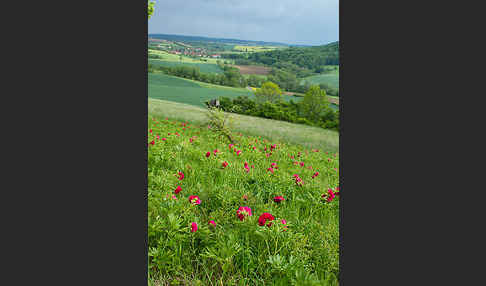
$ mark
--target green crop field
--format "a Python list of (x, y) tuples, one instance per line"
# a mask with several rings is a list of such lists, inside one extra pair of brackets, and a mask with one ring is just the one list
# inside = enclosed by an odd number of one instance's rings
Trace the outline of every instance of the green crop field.
[[(150, 286), (177, 285), (339, 285), (339, 154), (325, 149), (312, 149), (286, 141), (295, 136), (304, 136), (306, 126), (294, 124), (292, 129), (284, 122), (255, 118), (252, 125), (261, 123), (266, 125), (257, 127), (266, 135), (272, 132), (285, 135), (276, 140), (233, 131), (238, 142), (234, 146), (211, 130), (205, 121), (189, 120), (177, 121), (170, 115), (193, 117), (196, 107), (170, 102), (164, 102), (149, 99), (148, 138), (148, 278)], [(337, 134), (320, 129), (319, 136)], [(246, 117), (238, 122), (250, 119)]]
[[(202, 63), (217, 64), (218, 59), (222, 62), (226, 61), (232, 63), (234, 63), (234, 61), (230, 59), (204, 58), (202, 58), (204, 61), (201, 60), (201, 58), (193, 58), (182, 55), (177, 55), (169, 53), (165, 51), (156, 50), (152, 49), (149, 49), (149, 54), (155, 54), (160, 56), (163, 57), (163, 61), (181, 62), (186, 63)], [(182, 56), (182, 61), (181, 59)]]
[(304, 81), (308, 81), (311, 84), (317, 84), (324, 83), (328, 84), (332, 87), (338, 88), (339, 90), (339, 71), (334, 71), (330, 73), (320, 74), (304, 78), (301, 82), (301, 85)]
[[(239, 96), (245, 96), (254, 97), (253, 93), (246, 89), (242, 88), (236, 88), (214, 85), (166, 75), (162, 73), (148, 73), (148, 96), (151, 98), (166, 100), (198, 106), (205, 107), (204, 101), (221, 97), (235, 98)], [(295, 101), (301, 100), (300, 98), (289, 96), (284, 96), (285, 101), (292, 99)]]
[(208, 63), (196, 62), (190, 63), (192, 62), (183, 62), (169, 61), (154, 59), (150, 59), (149, 58), (148, 63), (155, 66), (165, 66), (167, 67), (182, 66), (199, 67), (200, 71), (204, 73), (223, 73), (223, 70), (216, 64)]

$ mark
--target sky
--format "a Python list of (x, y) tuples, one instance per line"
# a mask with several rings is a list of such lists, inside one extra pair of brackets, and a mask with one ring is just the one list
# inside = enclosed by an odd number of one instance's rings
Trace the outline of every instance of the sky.
[(302, 1), (292, 0), (163, 0), (155, 0), (155, 12), (148, 22), (148, 34), (171, 34), (260, 41), (279, 42), (290, 44), (313, 45), (322, 45), (339, 40), (339, 0), (308, 0)]

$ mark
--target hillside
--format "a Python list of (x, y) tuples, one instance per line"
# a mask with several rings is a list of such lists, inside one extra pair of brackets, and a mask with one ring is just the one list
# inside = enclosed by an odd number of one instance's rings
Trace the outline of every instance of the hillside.
[(287, 62), (302, 68), (306, 68), (315, 72), (321, 72), (321, 67), (328, 65), (339, 65), (339, 41), (325, 45), (308, 47), (290, 47), (285, 49), (254, 53), (248, 55), (248, 60), (272, 66), (277, 63)]

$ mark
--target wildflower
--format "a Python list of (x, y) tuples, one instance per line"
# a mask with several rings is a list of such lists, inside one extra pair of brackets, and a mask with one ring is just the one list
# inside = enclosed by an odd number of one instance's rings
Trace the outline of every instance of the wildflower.
[(251, 165), (252, 170), (254, 167), (254, 165)]
[(195, 205), (199, 205), (201, 202), (198, 196), (192, 195), (190, 196), (189, 197), (189, 202)]
[(275, 162), (271, 164), (271, 167), (277, 169), (278, 169), (277, 164)]
[(328, 160), (328, 162), (331, 162), (332, 161), (329, 157)]
[(191, 227), (191, 232), (196, 232), (198, 228), (198, 226), (196, 222), (192, 222)]
[(253, 147), (253, 150), (256, 150), (256, 147)]
[(149, 132), (152, 133), (152, 129), (150, 129)]
[(312, 176), (312, 180), (313, 179), (319, 175), (319, 172), (315, 172)]
[(177, 187), (174, 192), (176, 194), (178, 194), (181, 190), (182, 192), (182, 189), (180, 185), (178, 186)]
[(207, 159), (211, 154), (212, 153), (208, 151), (205, 156), (206, 156)]
[(179, 175), (178, 179), (180, 180), (183, 180), (184, 178), (184, 174), (182, 172), (178, 172), (178, 177)]
[(215, 224), (214, 220), (212, 220), (207, 223), (212, 225), (215, 226), (216, 226), (216, 222)]
[(304, 162), (300, 162), (299, 165), (302, 167), (304, 167)]
[(276, 147), (276, 145), (274, 144), (272, 145), (271, 146), (271, 150), (269, 151), (273, 151)]
[(224, 168), (228, 166), (228, 164), (225, 160), (222, 164), (223, 169)]
[(217, 149), (215, 149), (213, 152), (214, 155), (217, 155), (215, 154), (219, 152), (219, 150)]
[(176, 132), (175, 135), (177, 136), (181, 136)]
[(229, 149), (231, 150), (234, 145), (235, 144), (229, 144)]
[(238, 155), (240, 155), (242, 151), (240, 150), (239, 150), (235, 153)]
[(281, 223), (285, 225), (284, 226), (283, 229), (284, 227), (283, 231), (285, 231), (289, 228), (286, 226), (287, 223), (285, 219), (283, 219), (282, 218)]
[(334, 199), (335, 195), (333, 191), (331, 190), (333, 189), (328, 189), (328, 190), (327, 194), (323, 194), (322, 197), (325, 198), (326, 198), (327, 202), (331, 202)]
[(157, 140), (160, 140), (160, 135), (158, 135), (156, 136)]
[[(273, 221), (275, 218), (269, 213), (264, 213), (259, 217), (258, 222), (259, 226), (263, 226), (265, 225), (267, 221)], [(272, 223), (271, 222), (266, 226), (270, 227)]]
[(311, 166), (306, 167), (310, 170), (314, 169), (311, 167), (313, 166)]
[(172, 199), (177, 200), (178, 200), (176, 196), (174, 195), (172, 195)]
[(272, 167), (268, 168), (267, 171), (270, 171), (273, 175), (274, 173), (274, 171)]
[(189, 142), (191, 143), (195, 140), (192, 138), (193, 137), (189, 138)]
[(283, 196), (277, 196), (275, 197), (274, 198), (274, 202), (279, 203), (284, 200), (285, 200)]
[(244, 220), (245, 216), (252, 216), (252, 213), (251, 208), (250, 208), (246, 206), (243, 206), (239, 208), (236, 213), (241, 222), (242, 221)]
[(166, 141), (166, 138), (162, 138), (162, 141)]
[(155, 143), (155, 141), (153, 140), (149, 143), (152, 145), (156, 144)]

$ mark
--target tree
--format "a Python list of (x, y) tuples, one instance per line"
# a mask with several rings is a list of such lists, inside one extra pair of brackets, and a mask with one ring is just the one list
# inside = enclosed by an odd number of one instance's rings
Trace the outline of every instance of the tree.
[(282, 93), (278, 85), (272, 82), (266, 82), (264, 83), (263, 83), (261, 88), (258, 88), (255, 94), (257, 102), (260, 103), (266, 102), (268, 101), (272, 103), (279, 103), (282, 99)]
[(148, 0), (147, 0), (148, 2), (148, 16), (149, 20), (154, 11), (154, 6), (155, 2)]
[(305, 117), (315, 122), (319, 121), (321, 114), (328, 109), (329, 104), (325, 90), (321, 90), (319, 86), (315, 85), (309, 88), (304, 97), (301, 103), (302, 109)]

